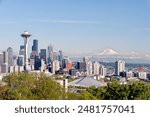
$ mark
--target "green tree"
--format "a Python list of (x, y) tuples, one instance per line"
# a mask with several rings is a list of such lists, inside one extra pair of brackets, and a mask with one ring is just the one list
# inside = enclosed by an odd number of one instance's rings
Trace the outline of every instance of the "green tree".
[(145, 100), (149, 100), (150, 98), (150, 85), (148, 85), (145, 83), (135, 83), (131, 85), (130, 86), (130, 94), (128, 98), (130, 100), (141, 100), (139, 99)]
[(39, 78), (40, 79), (36, 81), (35, 86), (35, 87), (32, 92), (35, 96), (36, 94), (36, 99), (46, 99), (57, 100), (61, 100), (66, 98), (66, 93), (64, 88), (54, 81), (49, 78), (50, 77), (43, 76)]
[(119, 93), (120, 87), (118, 86), (120, 86), (118, 82), (117, 81), (113, 81), (113, 82), (108, 83), (108, 85), (106, 89), (107, 90), (105, 95), (105, 99), (110, 100), (116, 100), (120, 97), (119, 96), (120, 91)]
[(69, 100), (83, 100), (83, 98), (81, 94), (79, 93), (68, 93), (67, 98)]
[(97, 98), (90, 93), (86, 91), (82, 91), (84, 92), (81, 92), (80, 96), (81, 94), (82, 98), (81, 100), (96, 100)]
[(97, 99), (101, 100), (105, 99), (106, 89), (105, 87), (97, 87), (99, 88), (94, 87), (90, 87), (86, 90), (91, 94)]
[(2, 80), (7, 84), (5, 88), (6, 88), (5, 95), (4, 93), (3, 99), (18, 100), (27, 100), (27, 99), (31, 100), (36, 99), (38, 100), (47, 99), (51, 100), (56, 99), (64, 99), (66, 98), (65, 94), (66, 95), (64, 88), (54, 81), (49, 77), (46, 76), (42, 74), (38, 75), (39, 74), (31, 74), (22, 73), (18, 74), (11, 74), (7, 76)]
[(103, 100), (101, 99), (106, 100), (138, 100), (136, 99), (141, 100), (150, 99), (150, 85), (146, 83), (136, 83), (136, 82), (132, 84), (119, 84), (119, 82), (117, 81), (113, 81), (107, 84), (109, 85), (106, 87), (101, 87), (95, 88), (97, 87), (91, 87), (86, 90), (92, 95), (98, 99)]
[(0, 99), (11, 100), (97, 100), (95, 99), (104, 100), (139, 100), (143, 99), (145, 100), (150, 99), (150, 87), (149, 83), (140, 82), (136, 82), (132, 84), (125, 84), (121, 85), (118, 81), (113, 81), (107, 84), (109, 85), (105, 87), (78, 87), (79, 89), (83, 89), (80, 93), (76, 93), (66, 92), (64, 88), (59, 84), (51, 77), (48, 77), (43, 74), (31, 74), (21, 73), (19, 74), (11, 74), (7, 76), (4, 78), (2, 83), (0, 83)]
[(1, 83), (0, 86), (0, 100), (2, 100), (5, 95), (5, 90), (6, 92), (5, 88), (6, 90), (5, 85), (4, 87)]

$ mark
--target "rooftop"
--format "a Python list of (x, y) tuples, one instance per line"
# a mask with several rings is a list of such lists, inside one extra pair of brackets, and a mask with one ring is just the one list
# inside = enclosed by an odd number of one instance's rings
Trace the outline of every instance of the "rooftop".
[(79, 86), (88, 87), (93, 86), (97, 87), (102, 86), (107, 86), (107, 83), (102, 82), (98, 81), (91, 77), (85, 77), (78, 79), (73, 81), (73, 82), (68, 83), (68, 86)]

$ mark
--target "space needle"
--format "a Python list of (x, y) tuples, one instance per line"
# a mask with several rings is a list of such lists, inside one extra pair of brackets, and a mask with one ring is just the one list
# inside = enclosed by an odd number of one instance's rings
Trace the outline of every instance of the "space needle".
[(24, 40), (24, 70), (27, 71), (28, 71), (28, 40), (31, 35), (29, 32), (25, 31), (21, 34), (21, 38), (22, 36)]

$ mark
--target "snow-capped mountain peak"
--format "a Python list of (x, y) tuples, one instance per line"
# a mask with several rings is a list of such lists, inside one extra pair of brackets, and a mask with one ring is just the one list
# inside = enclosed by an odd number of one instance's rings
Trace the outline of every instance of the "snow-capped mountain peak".
[(118, 55), (118, 51), (117, 53), (115, 50), (107, 48), (107, 49), (104, 50), (99, 54), (104, 56), (108, 55), (107, 56), (109, 55), (110, 56)]

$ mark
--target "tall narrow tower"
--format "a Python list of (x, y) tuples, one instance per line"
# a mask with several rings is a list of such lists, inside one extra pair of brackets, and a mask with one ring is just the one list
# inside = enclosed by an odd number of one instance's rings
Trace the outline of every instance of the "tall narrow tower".
[(34, 52), (37, 57), (38, 55), (38, 40), (34, 39), (33, 41), (32, 52)]
[(53, 56), (54, 52), (53, 54), (54, 50), (53, 52), (53, 46), (50, 44), (48, 47), (48, 61), (47, 59), (48, 64), (52, 63), (54, 58), (54, 54)]
[(24, 54), (24, 63), (25, 61), (24, 66), (24, 70), (27, 71), (28, 69), (28, 39), (31, 35), (30, 36), (29, 32), (25, 31), (20, 35), (23, 37), (24, 41), (24, 51), (25, 49)]

